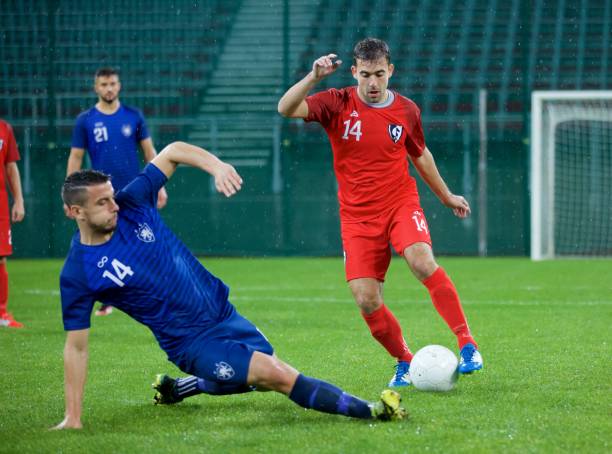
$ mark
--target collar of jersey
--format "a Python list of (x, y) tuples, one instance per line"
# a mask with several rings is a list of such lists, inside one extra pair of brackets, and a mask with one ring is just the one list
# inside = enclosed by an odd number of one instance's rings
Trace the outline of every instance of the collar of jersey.
[(391, 90), (387, 90), (388, 94), (388, 96), (387, 100), (383, 103), (369, 103), (362, 100), (359, 96), (357, 92), (357, 89), (355, 87), (355, 95), (359, 100), (362, 103), (369, 107), (380, 109), (388, 107), (393, 103), (395, 99), (395, 95), (393, 91)]

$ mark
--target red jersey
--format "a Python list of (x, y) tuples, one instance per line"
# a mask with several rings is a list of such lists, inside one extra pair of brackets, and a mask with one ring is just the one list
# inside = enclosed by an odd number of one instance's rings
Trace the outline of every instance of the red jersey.
[(390, 90), (388, 102), (378, 104), (367, 104), (358, 97), (356, 86), (320, 92), (306, 98), (310, 114), (304, 120), (320, 122), (328, 134), (334, 157), (334, 168), (339, 187), (338, 196), (342, 221), (353, 221), (371, 219), (390, 209), (402, 204), (407, 204), (417, 209), (421, 209), (415, 180), (408, 173), (408, 154), (417, 158), (424, 152), (425, 144), (419, 109), (414, 102)]
[(8, 123), (0, 119), (0, 219), (9, 219), (8, 198), (6, 188), (6, 176), (5, 167), (8, 163), (18, 161), (20, 158), (16, 142), (12, 128)]

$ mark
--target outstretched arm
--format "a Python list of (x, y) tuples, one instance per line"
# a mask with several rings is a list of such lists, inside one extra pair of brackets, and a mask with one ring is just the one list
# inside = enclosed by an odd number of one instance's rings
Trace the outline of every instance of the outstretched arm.
[(65, 416), (64, 420), (52, 429), (78, 429), (82, 428), (81, 418), (83, 395), (87, 372), (88, 350), (88, 337), (89, 329), (68, 331), (64, 351), (65, 391)]
[[(149, 137), (140, 141), (140, 145), (143, 152), (144, 160), (147, 163), (151, 162), (157, 155), (152, 139)], [(166, 191), (164, 187), (159, 189), (158, 197), (157, 208), (162, 209), (167, 204), (168, 196)]]
[(332, 61), (337, 57), (334, 53), (319, 58), (313, 62), (312, 71), (301, 80), (294, 85), (283, 95), (278, 104), (278, 111), (283, 117), (298, 118), (306, 118), (309, 112), (307, 104), (305, 100), (310, 90), (321, 80), (334, 72), (342, 64), (341, 60)]
[(471, 212), (469, 204), (463, 196), (452, 194), (439, 173), (432, 154), (426, 147), (422, 155), (418, 157), (409, 156), (421, 177), (443, 204), (452, 209), (454, 214), (461, 218), (467, 217)]
[(217, 190), (228, 197), (233, 195), (240, 190), (243, 180), (232, 166), (220, 160), (215, 156), (204, 149), (184, 142), (173, 142), (164, 148), (151, 162), (163, 172), (167, 178), (171, 177), (179, 164), (183, 164), (198, 168), (208, 173), (214, 177)]

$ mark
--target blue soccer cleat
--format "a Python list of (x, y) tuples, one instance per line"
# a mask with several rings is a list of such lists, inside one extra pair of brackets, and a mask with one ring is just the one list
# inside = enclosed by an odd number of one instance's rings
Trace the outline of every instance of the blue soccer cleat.
[(481, 355), (476, 348), (472, 343), (468, 343), (460, 350), (460, 362), (458, 368), (458, 372), (464, 374), (469, 374), (476, 371), (483, 369), (483, 361)]
[(391, 387), (405, 387), (411, 384), (409, 376), (409, 371), (410, 363), (403, 361), (399, 361), (396, 366), (396, 371), (394, 375), (387, 386)]

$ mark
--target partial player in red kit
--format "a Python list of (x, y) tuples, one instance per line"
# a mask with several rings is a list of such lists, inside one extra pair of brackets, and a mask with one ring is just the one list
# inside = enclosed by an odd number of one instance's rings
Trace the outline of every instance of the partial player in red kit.
[[(23, 219), (25, 214), (20, 175), (16, 162), (20, 158), (12, 128), (8, 123), (0, 119), (0, 161), (1, 165), (0, 172), (0, 327), (19, 328), (24, 327), (7, 311), (8, 299), (8, 274), (6, 268), (6, 257), (12, 254), (11, 229), (11, 222), (19, 222)], [(7, 182), (14, 202), (12, 208), (9, 213), (8, 197), (6, 189)]]
[(408, 158), (423, 179), (444, 205), (452, 209), (455, 215), (462, 218), (470, 214), (469, 203), (461, 196), (451, 193), (438, 171), (432, 155), (425, 144), (419, 109), (414, 102), (386, 88), (394, 70), (387, 44), (379, 39), (367, 38), (357, 43), (354, 49), (352, 72), (358, 86), (329, 90), (308, 96), (309, 91), (321, 80), (335, 72), (342, 62), (333, 54), (318, 58), (307, 76), (289, 89), (279, 101), (278, 110), (283, 116), (319, 122), (325, 129), (332, 145), (335, 173), (338, 182), (342, 241), (345, 254), (346, 279), (371, 333), (398, 362), (390, 386), (410, 385), (408, 372), (412, 354), (405, 341), (398, 320), (383, 302), (383, 284), (391, 257), (390, 244), (399, 255), (403, 256), (412, 272), (427, 288), (436, 309), (457, 337), (460, 350), (460, 373), (470, 373), (482, 368), (482, 359), (468, 326), (455, 286), (443, 269), (435, 261), (428, 227), (419, 199), (416, 182), (409, 174)]

